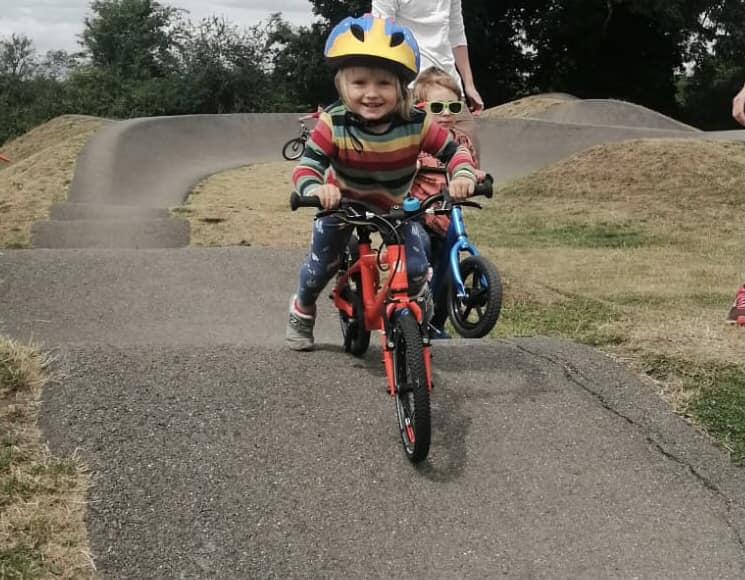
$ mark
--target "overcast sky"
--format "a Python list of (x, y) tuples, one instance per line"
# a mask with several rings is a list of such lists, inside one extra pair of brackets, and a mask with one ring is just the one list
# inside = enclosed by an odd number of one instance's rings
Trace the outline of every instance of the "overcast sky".
[[(90, 0), (0, 0), (0, 38), (6, 39), (13, 33), (25, 35), (33, 40), (35, 49), (39, 55), (45, 54), (47, 50), (60, 49), (72, 52), (80, 49), (76, 42), (83, 29), (83, 19), (90, 14)], [(229, 21), (240, 27), (246, 27), (268, 20), (268, 16), (273, 12), (282, 12), (284, 18), (295, 25), (309, 25), (314, 19), (311, 2), (307, 0), (159, 0), (160, 4), (186, 9), (189, 13), (188, 18), (195, 23), (203, 18), (214, 14), (225, 17)]]

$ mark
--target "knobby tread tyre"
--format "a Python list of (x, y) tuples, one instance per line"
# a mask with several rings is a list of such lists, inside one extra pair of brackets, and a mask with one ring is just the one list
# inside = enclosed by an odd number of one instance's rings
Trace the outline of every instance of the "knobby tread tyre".
[(394, 342), (393, 356), (396, 393), (395, 397), (398, 422), (404, 450), (409, 460), (415, 464), (427, 458), (431, 440), (431, 422), (430, 395), (427, 384), (422, 337), (420, 327), (411, 311), (405, 311), (395, 320), (392, 331)]
[[(455, 285), (451, 282), (448, 294), (448, 311), (451, 322), (457, 333), (464, 338), (480, 338), (485, 336), (493, 329), (500, 315), (502, 302), (502, 288), (501, 279), (495, 265), (482, 256), (469, 256), (460, 263), (461, 276), (466, 288), (467, 295), (466, 302), (462, 303), (458, 299), (455, 292)], [(486, 286), (482, 283), (486, 279)]]

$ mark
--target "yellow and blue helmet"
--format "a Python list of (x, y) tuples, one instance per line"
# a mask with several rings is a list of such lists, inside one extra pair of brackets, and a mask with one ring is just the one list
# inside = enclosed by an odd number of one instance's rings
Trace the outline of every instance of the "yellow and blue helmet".
[(408, 28), (395, 23), (390, 19), (383, 19), (366, 14), (358, 18), (347, 17), (333, 28), (326, 42), (324, 54), (333, 71), (348, 66), (381, 66), (389, 69), (406, 82), (412, 82), (419, 72), (420, 60), (419, 48), (414, 36)]

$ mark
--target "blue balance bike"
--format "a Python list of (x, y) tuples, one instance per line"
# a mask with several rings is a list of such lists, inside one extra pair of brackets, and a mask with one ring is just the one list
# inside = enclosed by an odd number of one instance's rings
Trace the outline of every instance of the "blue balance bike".
[[(468, 200), (456, 202), (449, 198), (446, 186), (441, 190), (444, 200), (439, 208), (427, 210), (436, 214), (449, 214), (450, 221), (445, 240), (432, 235), (432, 260), (434, 272), (431, 284), (435, 306), (435, 313), (431, 322), (433, 338), (443, 330), (447, 317), (459, 335), (465, 338), (480, 338), (485, 336), (493, 329), (500, 315), (502, 300), (502, 289), (501, 278), (495, 265), (479, 253), (467, 236), (462, 210), (463, 206), (481, 208), (481, 204)], [(488, 174), (484, 183), (492, 186), (486, 188), (489, 199), (493, 194), (493, 180)], [(444, 169), (434, 168), (420, 168), (421, 172), (446, 173)]]

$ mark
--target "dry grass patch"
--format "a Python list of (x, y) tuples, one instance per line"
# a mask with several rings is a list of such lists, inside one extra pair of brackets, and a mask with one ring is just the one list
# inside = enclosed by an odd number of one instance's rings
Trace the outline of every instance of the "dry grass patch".
[(213, 175), (198, 185), (192, 192), (184, 205), (173, 210), (175, 214), (189, 220), (191, 228), (191, 244), (197, 246), (222, 246), (249, 245), (283, 247), (302, 247), (308, 243), (311, 231), (312, 213), (305, 211), (291, 212), (289, 208), (289, 197), (294, 188), (290, 178), (296, 162), (278, 162), (253, 165)]
[(3, 145), (2, 152), (12, 160), (11, 164), (0, 163), (0, 247), (22, 248), (31, 246), (30, 230), (33, 222), (48, 218), (49, 208), (54, 203), (67, 198), (77, 156), (89, 138), (105, 121), (96, 118), (75, 116), (61, 116), (32, 130), (24, 135)]
[(95, 577), (93, 564), (88, 549), (85, 523), (85, 494), (88, 482), (83, 466), (77, 458), (60, 459), (52, 456), (40, 440), (40, 435), (36, 426), (40, 392), (46, 380), (46, 370), (52, 359), (31, 346), (24, 345), (0, 336), (0, 421), (2, 439), (0, 454), (0, 578), (51, 578), (82, 579)]

